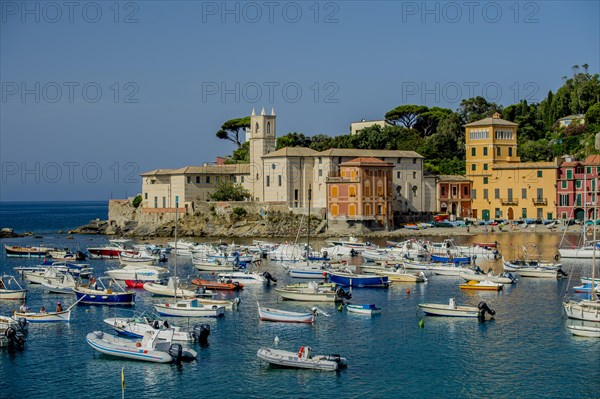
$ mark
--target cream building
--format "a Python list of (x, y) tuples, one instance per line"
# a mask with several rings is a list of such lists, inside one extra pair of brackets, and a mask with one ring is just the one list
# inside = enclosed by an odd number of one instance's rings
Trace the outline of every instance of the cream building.
[(357, 134), (362, 130), (369, 127), (375, 126), (379, 126), (382, 128), (390, 126), (394, 126), (386, 120), (372, 120), (368, 121), (368, 120), (363, 119), (357, 122), (352, 122), (350, 127), (351, 135)]
[(220, 180), (225, 179), (241, 184), (251, 192), (253, 201), (284, 203), (290, 208), (306, 212), (308, 207), (308, 190), (312, 190), (311, 208), (315, 211), (327, 208), (327, 179), (339, 176), (341, 163), (360, 157), (377, 158), (392, 165), (393, 207), (394, 212), (436, 212), (435, 177), (423, 175), (423, 156), (413, 151), (345, 149), (331, 149), (320, 152), (307, 148), (289, 147), (276, 150), (276, 116), (273, 109), (268, 116), (263, 109), (259, 116), (252, 110), (250, 127), (246, 133), (246, 139), (250, 144), (250, 164), (190, 166), (178, 169), (159, 169), (141, 174), (143, 207), (161, 209), (174, 208), (177, 201), (180, 207), (192, 208), (194, 202), (207, 201), (209, 194)]

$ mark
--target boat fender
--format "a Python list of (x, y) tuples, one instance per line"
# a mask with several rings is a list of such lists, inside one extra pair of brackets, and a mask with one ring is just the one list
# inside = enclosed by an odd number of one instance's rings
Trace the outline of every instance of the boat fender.
[(560, 254), (561, 253), (556, 253), (554, 257), (555, 262), (556, 261), (559, 261), (561, 257)]
[(298, 352), (298, 358), (302, 358), (302, 357), (304, 350), (305, 346), (301, 346), (300, 350)]
[(136, 342), (135, 346), (138, 348), (141, 347), (141, 343), (140, 342)]

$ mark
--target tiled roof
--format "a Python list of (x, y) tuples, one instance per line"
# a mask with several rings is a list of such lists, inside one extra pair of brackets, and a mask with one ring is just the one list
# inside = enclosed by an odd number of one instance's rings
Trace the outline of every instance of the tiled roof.
[(600, 155), (598, 154), (594, 154), (596, 155), (589, 155), (583, 162), (584, 165), (600, 165)]
[(227, 164), (225, 165), (215, 165), (193, 166), (188, 166), (177, 169), (158, 169), (140, 174), (140, 176), (172, 175), (201, 174), (224, 174), (228, 175), (235, 174), (250, 174), (250, 164)]
[(367, 157), (358, 157), (348, 161), (344, 162), (339, 165), (342, 166), (370, 166), (389, 167), (393, 167), (394, 165), (386, 162), (377, 158)]
[(440, 176), (437, 176), (439, 182), (450, 182), (454, 181), (459, 182), (470, 182), (471, 180), (464, 176), (460, 175), (438, 175)]
[(354, 149), (334, 148), (317, 153), (316, 156), (325, 157), (341, 157), (345, 156), (352, 157), (369, 157), (392, 158), (424, 158), (423, 156), (414, 151), (392, 150), (383, 150), (361, 149)]
[(516, 123), (505, 120), (498, 118), (495, 118), (489, 117), (480, 120), (463, 125), (466, 127), (489, 126), (518, 126), (518, 124)]
[(303, 147), (285, 147), (262, 156), (262, 158), (281, 157), (301, 157), (312, 156), (318, 153), (317, 151), (309, 148)]

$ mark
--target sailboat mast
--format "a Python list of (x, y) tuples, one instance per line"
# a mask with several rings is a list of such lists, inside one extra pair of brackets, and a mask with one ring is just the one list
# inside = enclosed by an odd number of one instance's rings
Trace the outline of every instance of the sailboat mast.
[(177, 277), (177, 272), (178, 240), (178, 198), (176, 198), (176, 204), (175, 202), (176, 207), (175, 212), (175, 230), (174, 234), (175, 244), (175, 252), (174, 273), (174, 299), (176, 302), (177, 298), (177, 294), (176, 292), (178, 284)]
[(308, 212), (307, 233), (307, 261), (309, 260), (310, 252), (310, 225), (311, 219), (310, 221), (311, 214), (310, 216), (311, 208), (311, 186), (309, 183), (308, 194)]
[(594, 225), (593, 230), (593, 244), (592, 242), (593, 248), (592, 265), (591, 288), (591, 292), (590, 299), (594, 300), (596, 295), (595, 288), (595, 278), (596, 256), (597, 245), (596, 236), (596, 230), (597, 232), (596, 223), (598, 218), (597, 213), (597, 178), (595, 178), (594, 183), (593, 197), (594, 201), (594, 216), (593, 221)]

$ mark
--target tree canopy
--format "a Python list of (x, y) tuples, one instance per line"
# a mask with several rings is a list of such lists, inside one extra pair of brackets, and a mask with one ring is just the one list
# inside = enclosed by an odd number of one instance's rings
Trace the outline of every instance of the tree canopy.
[(240, 133), (244, 133), (246, 128), (250, 128), (250, 116), (245, 117), (233, 119), (229, 120), (222, 124), (221, 129), (217, 131), (216, 135), (219, 139), (223, 139), (231, 141), (236, 144), (238, 148), (242, 146), (242, 143), (240, 139)]
[(251, 198), (251, 193), (240, 184), (238, 183), (234, 183), (228, 180), (220, 180), (217, 184), (214, 191), (209, 194), (209, 199), (212, 201), (243, 201), (247, 199)]

